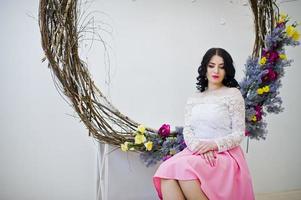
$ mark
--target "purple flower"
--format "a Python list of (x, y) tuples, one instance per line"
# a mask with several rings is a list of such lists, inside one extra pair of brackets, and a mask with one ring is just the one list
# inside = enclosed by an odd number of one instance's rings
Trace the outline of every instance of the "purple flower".
[(163, 137), (168, 137), (170, 134), (170, 125), (166, 124), (163, 124), (160, 128), (158, 132), (159, 135)]
[(285, 25), (285, 23), (283, 22), (279, 23), (277, 23), (276, 27), (283, 28)]

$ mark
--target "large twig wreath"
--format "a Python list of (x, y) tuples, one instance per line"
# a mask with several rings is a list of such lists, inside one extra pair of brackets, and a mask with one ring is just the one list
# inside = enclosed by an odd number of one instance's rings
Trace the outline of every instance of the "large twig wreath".
[[(91, 78), (90, 74), (86, 65), (81, 59), (78, 52), (79, 42), (82, 32), (84, 26), (79, 26), (79, 4), (77, 0), (40, 0), (39, 13), (39, 23), (43, 48), (46, 57), (49, 63), (48, 65), (54, 75), (56, 83), (60, 90), (68, 99), (68, 101), (78, 114), (81, 120), (89, 130), (89, 135), (91, 135), (99, 141), (116, 146), (123, 144), (128, 141), (135, 141), (136, 131), (140, 124), (123, 114), (115, 107), (111, 104)], [(275, 26), (275, 17), (279, 16), (278, 8), (274, 0), (248, 0), (254, 15), (255, 39), (251, 60), (260, 59), (260, 56), (265, 55), (267, 46), (266, 37), (271, 34)], [(248, 130), (246, 130), (247, 135), (255, 139), (265, 138), (265, 132), (260, 130), (253, 124), (254, 118), (252, 119), (246, 119)], [(245, 98), (247, 98), (251, 90), (254, 90), (247, 74), (244, 80), (246, 84), (242, 84), (242, 92)], [(157, 134), (159, 130), (148, 127), (145, 127), (148, 134)], [(278, 105), (278, 111), (282, 110)], [(145, 151), (138, 148), (137, 151)], [(262, 102), (259, 106), (263, 106)], [(175, 132), (170, 134), (176, 134)], [(251, 109), (256, 110), (256, 108)]]

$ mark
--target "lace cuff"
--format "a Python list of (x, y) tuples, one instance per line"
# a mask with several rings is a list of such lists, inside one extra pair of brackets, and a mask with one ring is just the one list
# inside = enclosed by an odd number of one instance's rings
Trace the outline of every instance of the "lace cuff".
[(233, 95), (231, 95), (229, 102), (229, 112), (231, 120), (232, 129), (232, 133), (226, 136), (217, 138), (214, 140), (216, 143), (218, 147), (218, 152), (222, 152), (230, 149), (235, 147), (239, 145), (243, 139), (245, 135), (245, 104), (244, 99), (239, 89), (235, 88), (233, 88)]

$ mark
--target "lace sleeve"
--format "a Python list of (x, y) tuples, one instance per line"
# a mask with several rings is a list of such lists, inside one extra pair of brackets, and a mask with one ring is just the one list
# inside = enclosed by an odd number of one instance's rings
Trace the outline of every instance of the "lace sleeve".
[(190, 151), (194, 151), (194, 150), (197, 146), (199, 142), (199, 141), (195, 136), (191, 128), (191, 112), (193, 105), (194, 105), (192, 100), (189, 97), (188, 99), (185, 108), (184, 121), (184, 125), (183, 132), (184, 140), (187, 146)]
[(232, 129), (232, 133), (226, 136), (217, 138), (216, 137), (215, 141), (218, 147), (218, 152), (222, 152), (230, 149), (235, 147), (239, 145), (243, 139), (245, 135), (245, 104), (244, 99), (239, 89), (235, 88), (233, 88), (233, 94), (230, 98), (228, 104), (229, 102), (229, 112), (231, 120)]

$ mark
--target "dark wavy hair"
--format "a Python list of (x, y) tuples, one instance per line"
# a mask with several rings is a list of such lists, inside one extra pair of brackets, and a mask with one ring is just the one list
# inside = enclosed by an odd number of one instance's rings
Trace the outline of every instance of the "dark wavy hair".
[(233, 60), (230, 54), (225, 50), (221, 48), (212, 48), (207, 51), (203, 57), (201, 64), (198, 69), (198, 73), (196, 87), (200, 92), (202, 92), (206, 90), (208, 86), (208, 80), (206, 76), (208, 63), (214, 55), (218, 55), (218, 56), (222, 57), (224, 62), (225, 76), (222, 82), (224, 86), (231, 87), (235, 87), (239, 89), (240, 89), (240, 87), (238, 83), (235, 79), (235, 69), (233, 64)]

